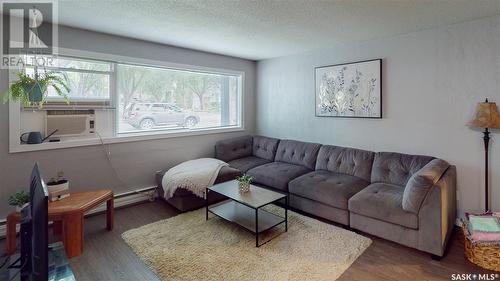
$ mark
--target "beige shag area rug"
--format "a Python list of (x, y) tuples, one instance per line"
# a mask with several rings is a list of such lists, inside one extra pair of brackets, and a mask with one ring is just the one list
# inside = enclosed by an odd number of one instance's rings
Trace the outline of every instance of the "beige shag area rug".
[[(255, 247), (255, 238), (252, 234), (233, 224), (212, 215), (208, 221), (205, 220), (205, 209), (200, 209), (130, 230), (121, 235), (133, 250), (161, 279), (166, 281), (179, 280), (193, 281), (198, 280), (235, 280), (239, 281), (250, 280), (335, 280), (370, 246), (371, 240), (353, 232), (289, 211), (288, 232), (282, 233), (285, 228), (279, 226), (263, 235), (263, 239), (276, 238), (258, 248)], [(281, 212), (280, 208), (272, 207), (271, 212)]]

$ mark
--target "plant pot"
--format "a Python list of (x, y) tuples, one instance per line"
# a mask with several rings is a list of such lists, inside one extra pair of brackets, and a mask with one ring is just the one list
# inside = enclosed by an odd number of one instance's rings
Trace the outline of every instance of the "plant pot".
[(16, 212), (21, 212), (22, 209), (29, 205), (29, 203), (25, 203), (25, 204), (21, 206), (16, 206), (15, 209), (16, 207)]
[(244, 182), (239, 182), (238, 184), (240, 193), (245, 193), (250, 191), (250, 183)]
[(56, 192), (69, 189), (69, 181), (65, 179), (61, 180), (47, 183), (47, 185), (49, 193), (54, 192)]
[(22, 86), (23, 90), (27, 95), (30, 102), (34, 103), (38, 103), (42, 101), (43, 101), (43, 96), (45, 92), (44, 88), (43, 90), (40, 84), (36, 83), (33, 84), (23, 85)]

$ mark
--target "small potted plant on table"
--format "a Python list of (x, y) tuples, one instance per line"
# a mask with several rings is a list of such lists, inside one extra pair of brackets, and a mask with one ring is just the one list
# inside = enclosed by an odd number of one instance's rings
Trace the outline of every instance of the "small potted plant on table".
[(29, 193), (28, 193), (24, 191), (20, 191), (22, 192), (17, 192), (9, 197), (8, 201), (9, 205), (14, 206), (16, 207), (16, 211), (19, 212), (29, 203), (30, 197)]
[(65, 178), (64, 179), (64, 174), (61, 170), (61, 172), (58, 172), (58, 177), (56, 178), (51, 178), (49, 182), (47, 183), (49, 194), (49, 200), (51, 201), (55, 201), (63, 199), (69, 196), (70, 195), (69, 190), (69, 180)]
[(248, 176), (250, 175), (243, 174), (243, 175), (236, 178), (236, 179), (238, 182), (239, 189), (240, 193), (245, 193), (250, 191), (250, 185), (253, 178), (254, 177)]

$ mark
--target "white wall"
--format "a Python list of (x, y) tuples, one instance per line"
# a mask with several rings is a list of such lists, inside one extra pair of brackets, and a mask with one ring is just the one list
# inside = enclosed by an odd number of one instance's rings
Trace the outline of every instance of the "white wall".
[[(118, 179), (114, 174), (101, 146), (93, 146), (13, 154), (8, 154), (8, 105), (0, 104), (0, 219), (4, 218), (13, 208), (7, 205), (8, 196), (17, 191), (28, 189), (29, 177), (34, 161), (39, 161), (44, 177), (49, 178), (56, 175), (61, 169), (70, 180), (70, 190), (77, 191), (101, 188), (110, 188), (119, 193), (154, 185), (154, 171), (168, 168), (185, 160), (213, 156), (214, 145), (217, 140), (253, 133), (255, 126), (255, 62), (241, 59), (180, 48), (66, 27), (59, 27), (59, 45), (64, 48), (111, 54), (184, 64), (241, 71), (245, 72), (244, 98), (245, 126), (246, 130), (242, 132), (217, 134), (146, 141), (115, 144), (109, 146), (112, 162), (118, 174)], [(0, 70), (0, 93), (4, 93), (8, 85), (8, 73), (4, 70)]]
[[(354, 147), (376, 151), (393, 151), (414, 154), (430, 155), (442, 158), (457, 166), (458, 174), (458, 212), (483, 210), (484, 168), (482, 134), (467, 127), (466, 124), (472, 116), (477, 102), (487, 97), (500, 103), (499, 75), (500, 51), (500, 16), (445, 27), (406, 34), (395, 37), (369, 41), (292, 56), (260, 61), (257, 65), (257, 133), (268, 136)], [(317, 118), (314, 113), (314, 67), (370, 59), (383, 58), (383, 119)], [(492, 133), (490, 172), (492, 208), (500, 212), (500, 134)]]

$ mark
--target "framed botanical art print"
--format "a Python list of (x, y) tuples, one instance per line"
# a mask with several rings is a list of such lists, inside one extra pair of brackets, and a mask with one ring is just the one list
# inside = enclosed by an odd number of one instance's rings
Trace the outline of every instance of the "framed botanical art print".
[(372, 60), (320, 67), (315, 68), (315, 90), (316, 116), (321, 117), (341, 117), (364, 118), (382, 118), (382, 58)]

